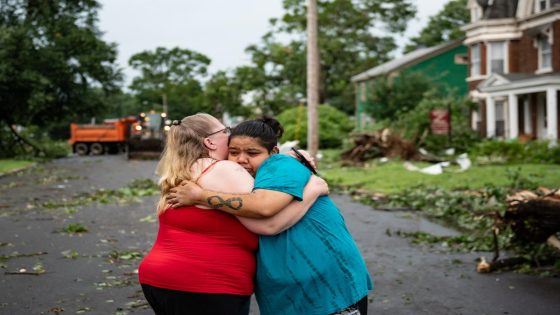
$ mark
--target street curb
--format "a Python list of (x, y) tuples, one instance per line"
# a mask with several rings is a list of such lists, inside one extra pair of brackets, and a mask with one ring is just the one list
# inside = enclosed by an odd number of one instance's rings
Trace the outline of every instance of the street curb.
[(32, 168), (36, 166), (38, 164), (35, 162), (27, 166), (15, 169), (2, 173), (0, 173), (0, 178), (6, 177), (7, 176), (12, 175), (18, 172), (25, 170), (29, 168)]

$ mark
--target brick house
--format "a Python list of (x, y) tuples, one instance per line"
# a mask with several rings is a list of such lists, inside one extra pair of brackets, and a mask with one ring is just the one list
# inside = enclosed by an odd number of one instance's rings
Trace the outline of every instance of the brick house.
[(490, 138), (513, 139), (517, 138), (557, 140), (560, 136), (558, 125), (560, 111), (558, 107), (560, 96), (560, 0), (469, 0), (468, 4), (471, 14), (471, 23), (462, 28), (466, 33), (465, 45), (469, 47), (469, 70), (467, 79), (469, 96), (480, 105), (478, 110), (472, 112), (471, 119), (473, 129), (479, 130), (482, 136)]

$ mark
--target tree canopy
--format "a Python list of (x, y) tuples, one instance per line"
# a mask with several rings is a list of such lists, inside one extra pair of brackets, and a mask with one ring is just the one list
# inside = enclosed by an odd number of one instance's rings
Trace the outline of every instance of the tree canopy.
[(50, 121), (77, 117), (81, 115), (91, 115), (99, 110), (102, 105), (92, 91), (93, 86), (107, 92), (114, 90), (121, 76), (115, 64), (116, 52), (115, 45), (104, 42), (96, 26), (99, 3), (91, 0), (51, 0), (45, 1), (3, 0), (0, 9), (0, 59), (3, 63), (0, 67), (0, 121), (10, 124), (46, 126)]
[(140, 72), (140, 75), (134, 78), (129, 88), (133, 91), (139, 103), (143, 105), (143, 110), (157, 109), (161, 111), (162, 97), (167, 97), (169, 116), (181, 118), (187, 115), (205, 110), (205, 104), (202, 85), (200, 80), (207, 75), (207, 69), (211, 61), (206, 55), (190, 50), (176, 47), (171, 49), (159, 47), (152, 51), (143, 51), (132, 56), (129, 60), (129, 65)]
[(410, 39), (411, 43), (404, 48), (405, 53), (415, 50), (421, 47), (429, 47), (464, 37), (465, 33), (460, 28), (470, 22), (470, 14), (467, 8), (467, 0), (450, 0), (440, 12), (430, 18), (427, 26), (422, 29), (418, 35)]
[[(381, 36), (379, 30), (383, 29), (391, 33), (404, 31), (408, 20), (414, 16), (416, 10), (411, 0), (326, 0), (318, 2), (319, 44), (321, 63), (321, 79), (320, 94), (321, 102), (330, 104), (348, 113), (353, 112), (353, 88), (350, 82), (351, 76), (388, 60), (389, 54), (396, 46), (392, 36)], [(292, 105), (305, 95), (306, 85), (306, 5), (304, 1), (283, 0), (285, 14), (279, 19), (270, 19), (271, 30), (263, 36), (261, 43), (249, 46), (246, 51), (251, 54), (253, 70), (243, 69), (244, 74), (250, 73), (253, 85), (249, 88), (257, 92), (254, 98), (257, 105), (266, 111), (277, 113), (288, 105)]]

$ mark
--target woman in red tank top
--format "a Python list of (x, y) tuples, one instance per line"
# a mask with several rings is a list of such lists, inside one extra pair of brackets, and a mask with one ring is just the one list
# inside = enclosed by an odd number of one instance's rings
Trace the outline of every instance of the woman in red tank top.
[[(159, 220), (159, 228), (156, 240), (148, 255), (143, 259), (138, 269), (140, 282), (145, 296), (156, 314), (206, 314), (225, 315), (248, 314), (250, 297), (253, 292), (256, 263), (255, 255), (258, 247), (257, 236), (242, 225), (238, 219), (227, 213), (191, 206), (171, 209), (165, 200), (165, 194), (185, 180), (192, 180), (209, 189), (230, 189), (236, 188), (249, 192), (253, 185), (252, 178), (245, 170), (234, 162), (220, 161), (227, 159), (229, 127), (224, 127), (217, 119), (207, 114), (197, 114), (174, 122), (167, 136), (165, 148), (157, 168), (161, 193), (157, 209)], [(282, 216), (265, 220), (261, 226), (276, 226), (280, 224), (295, 224), (293, 217), (301, 217), (321, 192), (311, 190), (310, 194), (304, 193), (304, 197), (312, 200), (307, 203), (294, 203), (287, 207)], [(258, 229), (254, 230), (259, 233), (266, 233)]]

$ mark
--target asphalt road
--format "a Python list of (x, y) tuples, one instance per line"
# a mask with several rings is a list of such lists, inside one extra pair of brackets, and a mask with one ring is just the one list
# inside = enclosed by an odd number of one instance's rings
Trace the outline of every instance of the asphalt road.
[[(53, 161), (22, 172), (0, 177), (0, 303), (0, 314), (153, 314), (143, 298), (135, 272), (141, 255), (150, 249), (157, 231), (157, 223), (154, 219), (156, 197), (145, 197), (133, 202), (112, 201), (107, 204), (85, 201), (77, 205), (72, 204), (80, 194), (92, 194), (100, 189), (112, 190), (124, 187), (134, 179), (145, 178), (156, 179), (154, 172), (156, 161), (127, 161), (121, 156), (73, 157)], [(510, 272), (484, 275), (475, 272), (475, 259), (480, 256), (492, 257), (490, 253), (451, 254), (443, 248), (410, 244), (408, 239), (386, 232), (399, 230), (411, 232), (419, 230), (442, 235), (453, 235), (454, 231), (430, 222), (411, 213), (378, 211), (352, 201), (348, 196), (334, 196), (334, 200), (339, 206), (354, 237), (362, 251), (375, 283), (375, 290), (369, 294), (369, 314), (560, 314), (560, 279), (525, 275)], [(63, 232), (64, 228), (77, 223), (87, 229), (88, 233), (70, 234)], [(258, 314), (258, 306), (252, 303), (252, 314)]]

